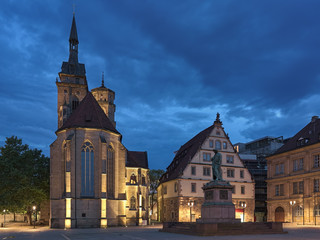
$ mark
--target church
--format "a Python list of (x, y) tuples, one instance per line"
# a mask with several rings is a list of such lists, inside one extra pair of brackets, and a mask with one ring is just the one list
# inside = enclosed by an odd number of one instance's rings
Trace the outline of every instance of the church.
[(142, 225), (148, 223), (149, 213), (149, 203), (148, 199), (149, 187), (149, 174), (147, 152), (128, 151), (122, 143), (122, 136), (116, 128), (115, 114), (116, 108), (114, 103), (115, 97), (115, 92), (105, 86), (103, 76), (101, 86), (89, 91), (84, 64), (78, 62), (78, 38), (75, 18), (74, 14), (69, 39), (69, 58), (67, 62), (63, 62), (56, 83), (58, 94), (57, 100), (58, 126), (56, 133), (57, 138), (50, 146), (50, 228), (73, 228)]

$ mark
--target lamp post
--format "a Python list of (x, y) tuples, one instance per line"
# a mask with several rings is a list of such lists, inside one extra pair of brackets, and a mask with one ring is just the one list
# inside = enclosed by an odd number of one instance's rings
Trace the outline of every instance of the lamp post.
[(4, 220), (3, 227), (5, 227), (5, 220), (6, 210), (5, 209), (3, 210), (4, 216)]
[(34, 230), (35, 228), (36, 214), (36, 206), (33, 206), (32, 210), (33, 208), (34, 222)]
[(189, 203), (188, 201), (188, 205), (190, 208), (190, 222), (192, 222), (192, 208), (194, 204), (193, 200), (192, 202), (191, 200)]
[(294, 222), (293, 211), (293, 207), (296, 203), (296, 201), (290, 201), (291, 208), (292, 218), (292, 224)]
[(245, 222), (245, 212), (246, 204), (247, 203), (243, 202), (242, 201), (241, 206), (243, 209), (243, 222)]

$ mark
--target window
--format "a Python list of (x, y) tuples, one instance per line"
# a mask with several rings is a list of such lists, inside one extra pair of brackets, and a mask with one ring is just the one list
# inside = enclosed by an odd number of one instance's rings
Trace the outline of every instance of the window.
[(211, 161), (211, 154), (209, 153), (203, 153), (203, 161)]
[(298, 194), (298, 182), (293, 182), (293, 194)]
[(213, 140), (209, 140), (209, 147), (212, 148), (213, 148)]
[(94, 150), (92, 145), (90, 142), (86, 141), (82, 146), (81, 151), (81, 196), (86, 197), (93, 197), (94, 195)]
[(304, 191), (304, 183), (305, 182), (301, 181), (299, 183), (299, 194), (302, 194)]
[(107, 187), (107, 195), (109, 199), (110, 199), (114, 198), (115, 184), (114, 169), (115, 165), (114, 162), (115, 156), (113, 147), (110, 144), (107, 149)]
[(298, 216), (303, 216), (304, 215), (303, 210), (304, 209), (300, 206), (298, 206), (295, 208), (294, 215), (295, 216), (297, 217)]
[(319, 192), (319, 187), (320, 179), (314, 179), (314, 192)]
[(240, 178), (244, 178), (244, 170), (240, 170)]
[(191, 183), (191, 192), (195, 193), (196, 191), (196, 183)]
[(227, 177), (231, 177), (234, 178), (234, 169), (227, 169)]
[(234, 161), (234, 156), (230, 155), (227, 155), (226, 158), (227, 163), (232, 163), (233, 165)]
[(163, 189), (163, 193), (166, 194), (167, 194), (167, 186), (164, 186)]
[(216, 135), (220, 135), (220, 131), (216, 131)]
[(280, 163), (282, 164), (278, 164), (276, 165), (276, 169), (275, 173), (276, 175), (279, 174), (283, 174), (284, 172), (284, 163)]
[(284, 184), (278, 184), (280, 185), (275, 185), (275, 196), (283, 196), (284, 194)]
[(136, 208), (136, 200), (134, 196), (132, 196), (130, 200), (130, 208), (131, 210), (135, 210)]
[(196, 175), (196, 167), (195, 166), (191, 166), (191, 175)]
[(144, 175), (142, 175), (142, 185), (146, 185), (146, 179)]
[(232, 193), (235, 194), (235, 186), (233, 184), (232, 189)]
[(130, 178), (130, 184), (134, 184), (132, 185), (137, 184), (137, 180), (135, 175), (133, 172)]
[(314, 168), (320, 167), (320, 155), (318, 154), (319, 155), (315, 155), (314, 158)]
[(203, 176), (210, 176), (211, 175), (210, 168), (211, 167), (203, 167)]
[(297, 159), (293, 161), (293, 171), (296, 171), (303, 170), (304, 160), (303, 158), (299, 158), (301, 159)]
[(223, 142), (223, 149), (227, 149), (227, 142)]
[(178, 184), (179, 183), (175, 182), (174, 187), (174, 192), (177, 192), (178, 188)]
[(215, 149), (220, 150), (221, 150), (221, 142), (218, 140), (216, 140), (215, 143)]
[(245, 186), (241, 186), (241, 194), (245, 194)]
[(145, 199), (146, 198), (142, 197), (142, 206), (141, 204), (142, 210), (145, 210)]
[(320, 205), (316, 205), (314, 209), (314, 216), (320, 216)]

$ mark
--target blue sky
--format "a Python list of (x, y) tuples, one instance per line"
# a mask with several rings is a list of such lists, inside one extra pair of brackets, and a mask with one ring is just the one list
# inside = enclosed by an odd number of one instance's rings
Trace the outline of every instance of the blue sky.
[(196, 134), (213, 123), (216, 113), (220, 112), (225, 129), (233, 143), (250, 141), (265, 136), (279, 136), (290, 137), (307, 124), (313, 115), (319, 115), (320, 87), (320, 1), (227, 0), (207, 1), (191, 0), (150, 1), (142, 0), (101, 1), (32, 0), (0, 1), (0, 103), (0, 146), (4, 143), (6, 137), (16, 135), (32, 147), (40, 149), (49, 157), (49, 145), (54, 141), (57, 127), (57, 92), (55, 81), (62, 63), (68, 59), (68, 40), (72, 20), (73, 2), (76, 6), (76, 18), (79, 41), (79, 62), (84, 63), (86, 67), (89, 90), (101, 85), (101, 73), (105, 71), (105, 85), (116, 92), (116, 113), (117, 129), (123, 134), (123, 143), (129, 150), (148, 151), (150, 168), (166, 168), (174, 156), (173, 152)]

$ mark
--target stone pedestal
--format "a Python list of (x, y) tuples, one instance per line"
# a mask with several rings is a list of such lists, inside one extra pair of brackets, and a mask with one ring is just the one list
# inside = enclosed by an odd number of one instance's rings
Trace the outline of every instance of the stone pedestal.
[(232, 201), (232, 187), (229, 182), (223, 181), (212, 181), (203, 186), (205, 200), (202, 206), (201, 211), (201, 218), (197, 219), (197, 223), (239, 223), (241, 219), (235, 219), (235, 207)]

